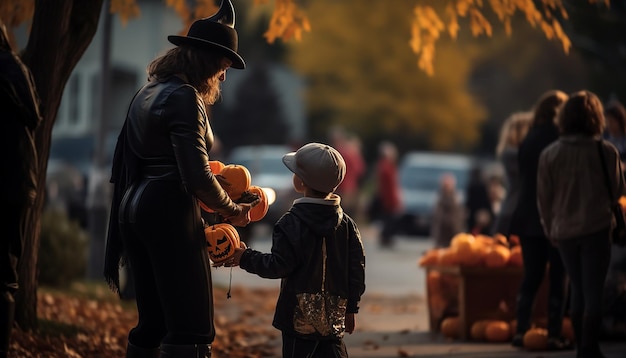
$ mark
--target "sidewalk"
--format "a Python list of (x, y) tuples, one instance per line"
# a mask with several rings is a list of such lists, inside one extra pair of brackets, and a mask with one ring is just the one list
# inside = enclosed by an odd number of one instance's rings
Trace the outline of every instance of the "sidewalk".
[[(386, 358), (409, 357), (464, 357), (481, 358), (485, 357), (502, 358), (524, 357), (543, 358), (575, 358), (575, 350), (555, 352), (532, 352), (520, 350), (512, 347), (508, 343), (500, 344), (463, 342), (447, 340), (440, 335), (424, 331), (416, 332), (360, 332), (347, 336), (345, 340), (347, 345), (350, 358)], [(602, 348), (606, 358), (626, 358), (626, 342), (602, 342)]]
[[(395, 246), (391, 249), (379, 249), (376, 240), (376, 227), (366, 227), (361, 229), (366, 255), (366, 290), (360, 305), (360, 311), (356, 318), (356, 332), (345, 337), (350, 358), (433, 357), (458, 357), (493, 358), (531, 357), (536, 358), (575, 357), (575, 351), (555, 352), (535, 352), (521, 351), (506, 344), (464, 342), (446, 339), (441, 334), (430, 332), (428, 324), (428, 311), (425, 299), (425, 271), (417, 265), (417, 261), (423, 252), (432, 246), (431, 242), (428, 238), (398, 237)], [(232, 286), (240, 285), (250, 288), (278, 288), (281, 281), (263, 279), (236, 268), (232, 273)], [(626, 342), (604, 342), (602, 347), (607, 358), (626, 358)], [(269, 252), (271, 247), (269, 233), (266, 228), (257, 232), (257, 239), (251, 244), (254, 249), (264, 252)], [(214, 283), (227, 286), (230, 279), (230, 270), (212, 270)]]

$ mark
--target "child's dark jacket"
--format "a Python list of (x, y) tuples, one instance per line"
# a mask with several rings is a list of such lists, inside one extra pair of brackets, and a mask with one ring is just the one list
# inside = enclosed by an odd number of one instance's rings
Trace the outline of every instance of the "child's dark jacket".
[(342, 337), (345, 327), (345, 313), (357, 313), (359, 300), (365, 290), (365, 255), (359, 231), (353, 220), (341, 210), (339, 196), (333, 195), (331, 199), (302, 198), (295, 201), (293, 207), (274, 225), (272, 251), (266, 254), (249, 249), (244, 252), (240, 261), (240, 268), (265, 278), (281, 278), (281, 289), (276, 308), (273, 325), (284, 333), (314, 339), (334, 339)]

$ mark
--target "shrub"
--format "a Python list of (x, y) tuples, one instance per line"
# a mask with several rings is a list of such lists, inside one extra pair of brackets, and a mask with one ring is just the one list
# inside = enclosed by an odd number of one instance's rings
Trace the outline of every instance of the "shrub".
[(80, 227), (78, 222), (69, 219), (65, 212), (56, 210), (45, 210), (42, 215), (41, 226), (40, 246), (38, 258), (38, 283), (56, 287), (68, 287), (73, 281), (84, 278), (86, 271), (88, 234)]

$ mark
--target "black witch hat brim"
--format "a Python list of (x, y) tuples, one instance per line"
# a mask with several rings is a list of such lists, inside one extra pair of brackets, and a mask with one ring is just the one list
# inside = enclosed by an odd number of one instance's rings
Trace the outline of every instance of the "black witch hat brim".
[(189, 45), (195, 47), (209, 49), (214, 49), (222, 52), (227, 57), (232, 61), (231, 67), (237, 69), (245, 69), (245, 63), (242, 57), (230, 48), (215, 42), (209, 41), (195, 37), (174, 35), (168, 36), (168, 41), (177, 46), (184, 45)]
[(168, 36), (168, 40), (175, 45), (187, 45), (199, 48), (219, 51), (232, 61), (231, 67), (238, 69), (245, 69), (245, 63), (242, 57), (237, 53), (238, 45), (238, 36), (234, 27), (235, 21), (235, 15), (234, 8), (230, 0), (222, 0), (220, 7), (216, 13), (209, 17), (197, 20), (192, 24), (186, 36), (172, 35)]

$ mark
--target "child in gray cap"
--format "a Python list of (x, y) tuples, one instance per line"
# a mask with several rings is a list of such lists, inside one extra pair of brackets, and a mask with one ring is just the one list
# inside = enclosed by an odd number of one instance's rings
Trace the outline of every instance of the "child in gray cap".
[(273, 229), (271, 253), (263, 253), (247, 248), (238, 249), (228, 266), (238, 265), (243, 269), (264, 278), (280, 278), (282, 282), (272, 325), (282, 332), (283, 358), (322, 357), (349, 357), (343, 339), (344, 332), (353, 333), (355, 326), (355, 314), (359, 311), (358, 303), (365, 290), (365, 254), (359, 231), (353, 219), (343, 212), (340, 204), (341, 198), (334, 191), (344, 178), (346, 167), (341, 154), (329, 145), (318, 143), (309, 143), (294, 152), (284, 155), (283, 162), (293, 173), (293, 187), (304, 196), (295, 200), (291, 208), (278, 220)]

